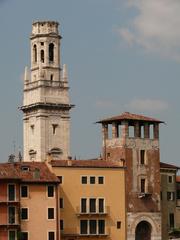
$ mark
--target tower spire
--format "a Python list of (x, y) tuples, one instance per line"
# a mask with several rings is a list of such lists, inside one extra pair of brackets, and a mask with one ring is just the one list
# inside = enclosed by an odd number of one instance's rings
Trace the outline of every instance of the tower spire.
[(24, 92), (24, 97), (22, 109), (24, 116), (24, 161), (45, 161), (48, 153), (53, 157), (51, 158), (66, 159), (70, 156), (69, 144), (70, 140), (70, 109), (74, 106), (70, 104), (69, 95), (69, 89), (67, 83), (67, 67), (63, 65), (63, 73), (61, 73), (60, 43), (61, 37), (58, 28), (58, 23), (54, 21), (39, 21), (32, 24), (32, 33), (30, 38), (31, 42), (31, 77), (29, 76), (27, 67), (25, 71)]

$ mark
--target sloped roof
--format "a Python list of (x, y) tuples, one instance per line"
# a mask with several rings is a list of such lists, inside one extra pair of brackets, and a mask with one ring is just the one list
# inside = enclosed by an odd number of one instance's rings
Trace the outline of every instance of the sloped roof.
[(95, 159), (91, 160), (52, 160), (51, 163), (52, 167), (69, 167), (86, 168), (123, 168), (122, 163), (115, 162), (111, 161), (107, 161), (98, 159)]
[(178, 170), (179, 168), (180, 170), (180, 167), (174, 165), (161, 162), (160, 163), (160, 168), (167, 168), (168, 169), (169, 168)]
[(12, 179), (21, 181), (26, 182), (55, 182), (59, 182), (58, 178), (56, 177), (54, 173), (51, 172), (45, 163), (39, 162), (16, 162), (12, 163), (0, 163), (0, 179)]
[(101, 120), (96, 123), (105, 123), (120, 122), (124, 120), (139, 121), (147, 122), (152, 123), (164, 123), (164, 122), (157, 119), (148, 117), (141, 115), (139, 115), (127, 112), (122, 113), (121, 115), (115, 116)]

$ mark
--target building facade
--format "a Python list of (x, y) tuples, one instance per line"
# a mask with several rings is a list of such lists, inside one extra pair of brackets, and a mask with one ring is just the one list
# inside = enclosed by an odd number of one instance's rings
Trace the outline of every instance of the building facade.
[(160, 163), (161, 177), (161, 202), (162, 222), (162, 239), (166, 240), (169, 239), (169, 234), (173, 229), (177, 227), (176, 216), (176, 204), (177, 206), (176, 197), (176, 176), (178, 168), (177, 166), (172, 165), (164, 163)]
[(23, 122), (23, 133), (24, 131), (23, 141), (24, 157), (25, 161), (45, 161), (47, 154), (51, 154), (55, 158), (62, 159), (68, 159), (70, 154), (69, 150), (70, 132), (70, 117), (69, 112), (72, 106), (69, 101), (67, 69), (65, 64), (61, 70), (60, 45), (61, 37), (58, 30), (58, 23), (53, 21), (43, 21), (41, 22), (34, 22), (32, 26), (32, 33), (30, 38), (31, 44), (31, 67), (30, 74), (27, 66), (25, 70), (24, 85), (24, 94), (22, 110), (24, 115)]
[(0, 163), (0, 187), (1, 191), (0, 198), (0, 239), (3, 240), (41, 240), (45, 239), (50, 240), (59, 240), (59, 220), (58, 209), (59, 195), (58, 187), (59, 181), (55, 175), (49, 170), (45, 163), (30, 163), (28, 162), (20, 163), (14, 162), (16, 163)]
[(125, 169), (122, 163), (108, 162), (101, 159), (94, 160), (63, 160), (51, 161), (52, 170), (61, 180), (59, 191), (59, 195), (61, 196), (60, 204), (61, 230), (61, 240), (71, 240), (80, 239), (84, 240), (93, 239), (95, 240), (100, 239), (109, 239), (113, 240), (126, 239), (126, 224), (125, 188)]

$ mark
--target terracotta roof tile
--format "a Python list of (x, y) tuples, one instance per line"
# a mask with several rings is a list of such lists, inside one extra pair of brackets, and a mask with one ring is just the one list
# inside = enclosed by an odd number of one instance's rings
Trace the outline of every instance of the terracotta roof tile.
[(141, 121), (153, 123), (153, 122), (160, 123), (164, 123), (164, 122), (157, 119), (148, 117), (141, 115), (134, 114), (127, 112), (122, 113), (121, 115), (115, 116), (101, 120), (96, 123), (111, 123), (116, 121), (120, 122), (118, 121), (128, 120)]
[(178, 169), (176, 170), (180, 169), (180, 167), (174, 165), (161, 162), (160, 163), (160, 168), (165, 168)]
[(51, 172), (45, 163), (39, 162), (21, 162), (23, 163), (17, 162), (13, 162), (15, 163), (0, 163), (0, 179), (17, 179), (24, 182), (59, 182), (58, 178)]
[(121, 162), (118, 163), (116, 160), (116, 162), (111, 161), (107, 161), (98, 159), (94, 159), (92, 160), (52, 160), (51, 163), (52, 167), (68, 167), (91, 168), (121, 168), (123, 167)]

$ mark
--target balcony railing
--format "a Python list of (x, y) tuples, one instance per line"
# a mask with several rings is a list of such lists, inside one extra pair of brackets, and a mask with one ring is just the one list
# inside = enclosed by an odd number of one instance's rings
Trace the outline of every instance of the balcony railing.
[(7, 200), (0, 200), (0, 205), (19, 205), (20, 204), (20, 200), (11, 201)]
[(86, 211), (84, 211), (79, 207), (77, 207), (76, 212), (78, 216), (83, 216), (81, 215), (85, 216), (90, 215), (88, 216), (94, 215), (92, 216), (97, 215), (102, 215), (100, 216), (108, 215), (110, 211), (110, 207), (109, 206), (105, 206), (104, 208), (100, 210), (99, 208), (98, 210), (98, 208), (93, 211), (87, 208)]
[(138, 194), (138, 198), (141, 198), (139, 199), (143, 198), (147, 198), (151, 196), (153, 194), (150, 192), (139, 192)]
[(104, 233), (97, 233), (99, 232), (92, 234), (87, 232), (86, 234), (80, 233), (80, 229), (78, 227), (76, 228), (66, 228), (63, 230), (61, 230), (61, 236), (68, 237), (79, 237), (77, 238), (84, 237), (93, 237), (104, 238), (109, 236), (110, 234), (110, 228), (107, 228), (106, 226), (105, 231)]

